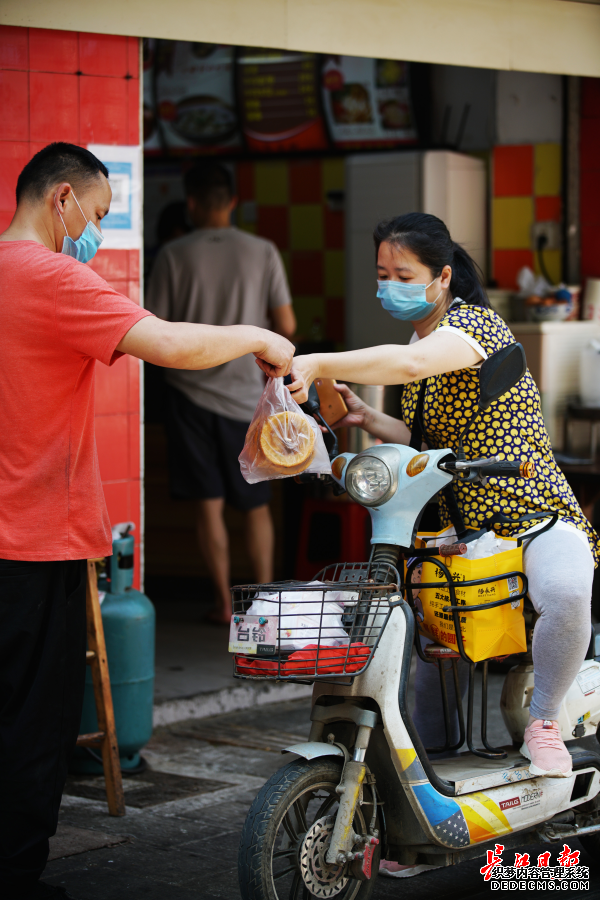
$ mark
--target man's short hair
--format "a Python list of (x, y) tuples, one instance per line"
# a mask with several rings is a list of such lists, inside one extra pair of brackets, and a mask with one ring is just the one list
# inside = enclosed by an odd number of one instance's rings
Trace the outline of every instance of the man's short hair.
[(21, 172), (17, 181), (16, 194), (17, 205), (23, 199), (42, 201), (48, 189), (63, 182), (68, 182), (77, 191), (82, 192), (101, 174), (108, 178), (109, 171), (104, 164), (85, 148), (72, 144), (61, 142), (56, 142), (47, 146), (34, 155)]
[(234, 196), (232, 176), (228, 169), (219, 163), (209, 162), (197, 164), (186, 173), (184, 177), (185, 194), (194, 198), (206, 209), (218, 209), (227, 205)]

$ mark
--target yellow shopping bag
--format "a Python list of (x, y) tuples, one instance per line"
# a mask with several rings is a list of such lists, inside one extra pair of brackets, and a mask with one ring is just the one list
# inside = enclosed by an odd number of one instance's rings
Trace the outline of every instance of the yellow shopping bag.
[[(523, 578), (509, 573), (523, 572), (523, 548), (518, 546), (516, 540), (504, 539), (515, 545), (510, 549), (476, 561), (456, 556), (440, 558), (450, 572), (455, 588), (456, 604), (464, 608), (459, 612), (461, 633), (465, 652), (473, 662), (526, 651), (526, 638), (522, 598), (488, 610), (469, 612), (469, 606), (491, 602), (517, 595), (523, 591)], [(441, 586), (448, 579), (437, 563), (423, 562), (422, 584), (441, 582), (440, 587), (421, 589), (419, 595), (424, 612), (423, 632), (437, 643), (457, 650), (455, 628), (452, 613), (443, 611), (443, 607), (451, 605), (449, 588)], [(438, 535), (421, 533), (418, 538), (428, 538), (421, 546), (437, 544)], [(497, 580), (481, 585), (469, 585), (468, 582), (498, 575)]]

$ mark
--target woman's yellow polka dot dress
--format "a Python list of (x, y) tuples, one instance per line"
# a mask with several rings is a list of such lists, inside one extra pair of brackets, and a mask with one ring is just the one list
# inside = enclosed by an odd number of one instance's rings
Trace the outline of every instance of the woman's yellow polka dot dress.
[[(600, 559), (600, 539), (583, 514), (565, 477), (556, 464), (542, 415), (539, 391), (528, 369), (525, 375), (513, 389), (498, 400), (471, 425), (464, 439), (464, 448), (467, 459), (497, 455), (502, 459), (532, 460), (537, 474), (532, 479), (510, 479), (491, 477), (485, 487), (475, 483), (451, 484), (466, 526), (480, 529), (489, 517), (499, 512), (514, 518), (535, 512), (558, 513), (560, 518), (586, 533), (597, 565)], [(479, 397), (479, 369), (469, 368), (451, 373), (430, 377), (427, 382), (423, 410), (423, 425), (427, 440), (432, 447), (457, 449), (459, 435), (473, 414)], [(514, 337), (502, 319), (493, 310), (464, 304), (453, 305), (438, 326), (459, 329), (477, 341), (488, 355), (514, 342)], [(412, 428), (421, 382), (405, 384), (402, 401), (403, 419), (408, 427)], [(451, 523), (446, 503), (440, 498), (440, 512), (443, 528)], [(504, 530), (505, 535), (520, 533), (534, 522)]]

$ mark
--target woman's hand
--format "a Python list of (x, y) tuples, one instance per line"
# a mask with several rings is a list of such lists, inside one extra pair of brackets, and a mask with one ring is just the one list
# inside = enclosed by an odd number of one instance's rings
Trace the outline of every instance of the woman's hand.
[(371, 420), (372, 409), (345, 384), (335, 384), (334, 387), (342, 396), (348, 408), (348, 413), (340, 420), (330, 427), (334, 429), (349, 426), (355, 426), (363, 429), (367, 429), (367, 425)]
[(287, 387), (297, 404), (303, 404), (308, 398), (308, 391), (315, 378), (319, 377), (316, 354), (309, 354), (298, 357), (293, 357), (291, 373), (292, 383)]

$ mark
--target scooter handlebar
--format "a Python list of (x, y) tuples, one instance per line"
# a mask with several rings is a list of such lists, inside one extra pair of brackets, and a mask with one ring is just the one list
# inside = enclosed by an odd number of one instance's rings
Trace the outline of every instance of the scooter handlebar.
[(516, 460), (503, 460), (479, 468), (480, 475), (487, 476), (517, 478), (523, 478), (527, 479), (532, 478), (535, 474), (535, 466), (533, 462), (526, 460), (522, 461)]
[(455, 475), (470, 472), (472, 476), (490, 476), (512, 478), (532, 478), (536, 472), (534, 463), (528, 460), (501, 460), (496, 457), (490, 457), (477, 460), (448, 460), (440, 463), (439, 468)]

